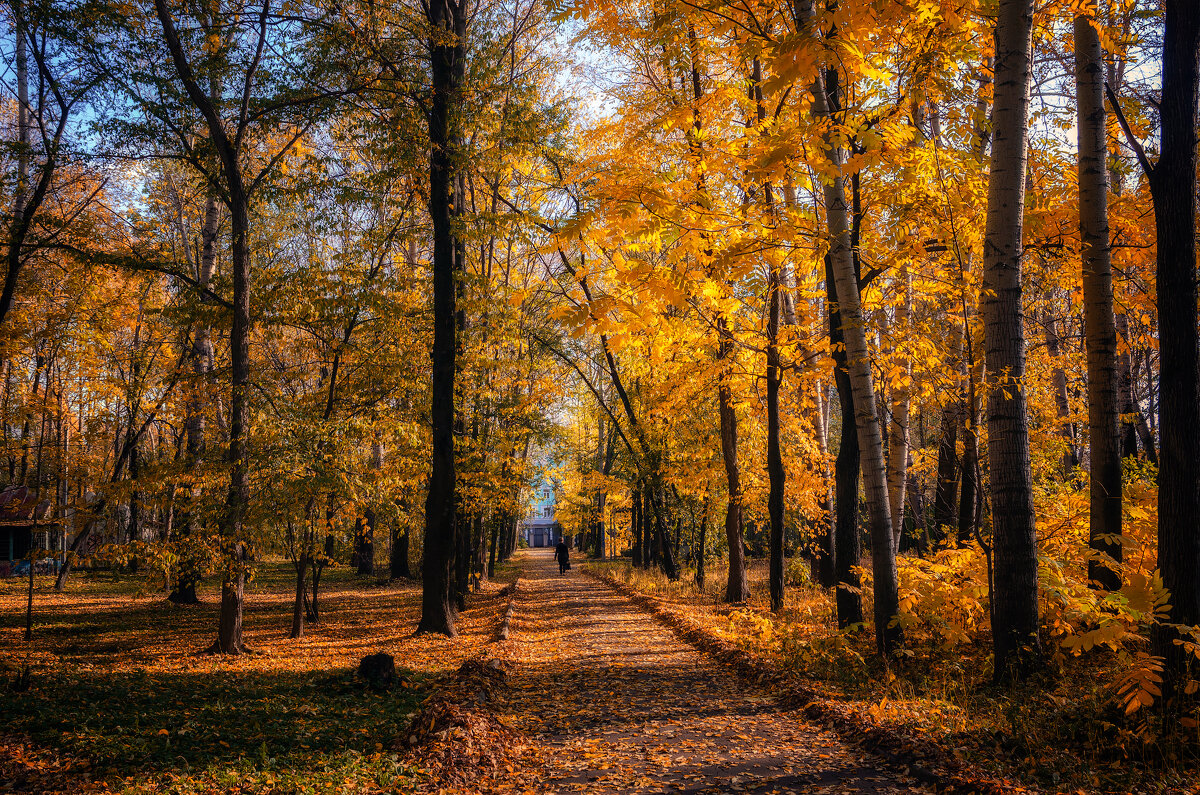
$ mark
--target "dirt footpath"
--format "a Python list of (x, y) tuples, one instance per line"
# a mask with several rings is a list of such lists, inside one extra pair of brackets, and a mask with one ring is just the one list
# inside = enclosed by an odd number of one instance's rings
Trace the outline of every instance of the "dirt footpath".
[(769, 695), (750, 687), (682, 641), (637, 606), (603, 584), (574, 570), (561, 577), (549, 549), (524, 552), (509, 656), (517, 663), (503, 708), (512, 724), (536, 739), (529, 763), (541, 772), (540, 792), (630, 793), (634, 792), (887, 793), (923, 791), (915, 782), (878, 766), (876, 761), (774, 702)]

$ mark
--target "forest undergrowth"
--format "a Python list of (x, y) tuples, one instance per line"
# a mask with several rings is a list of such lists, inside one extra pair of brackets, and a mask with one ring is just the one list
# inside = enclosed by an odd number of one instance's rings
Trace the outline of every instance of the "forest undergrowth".
[[(486, 648), (503, 608), (499, 584), (488, 585), (460, 616), (460, 637), (412, 636), (420, 605), (420, 583), (405, 581), (389, 584), (358, 577), (345, 566), (326, 571), (321, 623), (310, 624), (304, 639), (287, 640), (294, 577), (288, 564), (268, 561), (248, 587), (244, 641), (252, 653), (231, 658), (199, 654), (210, 642), (217, 592), (201, 590), (202, 605), (181, 608), (144, 589), (145, 577), (96, 571), (74, 579), (64, 594), (53, 593), (51, 578), (36, 579), (33, 641), (24, 641), (24, 583), (0, 579), (0, 702), (5, 719), (0, 735), (0, 778), (24, 792), (110, 792), (149, 793), (274, 792), (301, 793), (407, 791), (423, 778), (423, 768), (402, 749), (405, 729), (435, 677), (453, 671)], [(354, 676), (361, 657), (382, 650), (395, 656), (400, 682), (389, 691), (372, 691)]]
[[(698, 585), (691, 570), (671, 582), (657, 569), (637, 569), (628, 560), (592, 561), (588, 567), (659, 601), (668, 609), (691, 618), (718, 637), (785, 669), (813, 690), (850, 705), (873, 722), (913, 733), (988, 773), (1058, 792), (1198, 792), (1200, 757), (1194, 704), (1168, 712), (1161, 708), (1159, 668), (1149, 638), (1169, 599), (1153, 571), (1154, 489), (1137, 479), (1127, 484), (1125, 587), (1108, 595), (1088, 588), (1084, 560), (1087, 520), (1086, 493), (1064, 488), (1039, 496), (1040, 596), (1043, 624), (1041, 639), (1049, 661), (1042, 672), (1015, 688), (993, 686), (986, 555), (980, 546), (940, 548), (925, 555), (900, 555), (901, 616), (907, 643), (888, 664), (873, 653), (873, 634), (860, 624), (838, 630), (832, 591), (813, 584), (809, 561), (799, 555), (788, 560), (786, 602), (781, 612), (770, 612), (767, 560), (749, 560), (750, 601), (735, 605), (723, 604), (725, 560), (708, 560), (706, 584)], [(866, 615), (870, 615), (870, 588), (862, 587)], [(864, 583), (870, 583), (870, 569), (860, 570)]]

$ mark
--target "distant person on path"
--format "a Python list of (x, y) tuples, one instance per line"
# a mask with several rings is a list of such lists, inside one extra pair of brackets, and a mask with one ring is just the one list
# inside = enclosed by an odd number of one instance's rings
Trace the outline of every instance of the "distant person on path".
[(569, 549), (564, 539), (559, 541), (555, 549), (555, 559), (559, 565), (560, 575), (564, 574), (569, 568)]

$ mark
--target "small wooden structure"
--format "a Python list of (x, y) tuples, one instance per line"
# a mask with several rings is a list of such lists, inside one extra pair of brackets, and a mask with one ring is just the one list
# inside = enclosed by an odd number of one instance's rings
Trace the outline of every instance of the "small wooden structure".
[[(36, 535), (57, 536), (61, 526), (57, 520), (49, 518), (53, 505), (50, 500), (39, 501), (27, 486), (11, 485), (0, 491), (0, 576), (6, 576), (14, 570), (13, 563), (27, 558), (32, 544), (37, 547)], [(41, 546), (49, 546), (48, 541)]]

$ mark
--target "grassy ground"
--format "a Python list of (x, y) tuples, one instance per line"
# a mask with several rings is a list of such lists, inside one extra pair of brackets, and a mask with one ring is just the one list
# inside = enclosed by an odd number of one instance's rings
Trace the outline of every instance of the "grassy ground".
[[(419, 615), (419, 585), (389, 585), (358, 577), (343, 566), (327, 571), (322, 582), (322, 623), (308, 626), (304, 639), (287, 640), (294, 579), (289, 564), (269, 561), (246, 590), (245, 640), (255, 653), (230, 659), (197, 654), (215, 638), (217, 590), (211, 583), (201, 590), (202, 606), (177, 607), (158, 594), (142, 594), (143, 580), (100, 572), (75, 576), (64, 593), (54, 594), (50, 577), (36, 581), (33, 641), (24, 641), (25, 582), (0, 580), (0, 770), (0, 780), (16, 775), (28, 778), (25, 791), (208, 792), (234, 791), (283, 793), (366, 792), (409, 788), (415, 774), (391, 748), (422, 698), (425, 682), (483, 651), (499, 619), (500, 601), (482, 593), (460, 617), (461, 638), (411, 637)], [(378, 651), (391, 653), (406, 673), (406, 685), (386, 694), (363, 689), (353, 674), (361, 656)], [(10, 681), (26, 665), (32, 670), (28, 689), (15, 688)]]
[(689, 571), (680, 581), (670, 583), (658, 572), (633, 569), (627, 560), (587, 564), (698, 619), (718, 635), (782, 664), (829, 697), (848, 702), (879, 722), (904, 728), (941, 745), (992, 774), (1059, 792), (1200, 792), (1200, 743), (1195, 736), (1165, 735), (1159, 716), (1126, 719), (1115, 705), (1111, 687), (1113, 659), (1100, 652), (1067, 661), (1063, 668), (1010, 691), (991, 685), (990, 644), (985, 636), (951, 650), (917, 646), (909, 649), (910, 657), (886, 668), (873, 652), (873, 632), (837, 633), (831, 592), (812, 586), (788, 586), (784, 611), (774, 617), (769, 611), (766, 561), (753, 561), (748, 568), (752, 594), (749, 604), (736, 608), (721, 604), (726, 570), (720, 561), (711, 564), (705, 589), (696, 586)]

